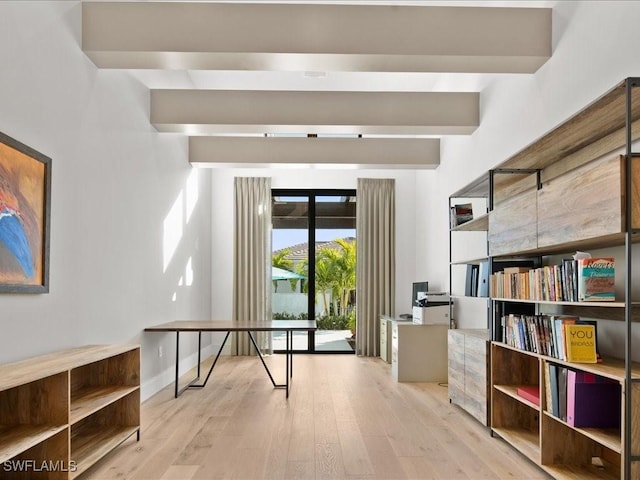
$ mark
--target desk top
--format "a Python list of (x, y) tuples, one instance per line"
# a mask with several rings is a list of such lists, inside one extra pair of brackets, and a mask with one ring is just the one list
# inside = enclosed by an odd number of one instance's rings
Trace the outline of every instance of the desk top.
[(243, 322), (228, 320), (195, 320), (193, 321), (173, 321), (145, 328), (145, 331), (152, 332), (197, 332), (210, 331), (214, 332), (225, 331), (313, 331), (317, 330), (317, 325), (315, 320), (272, 320), (256, 322)]

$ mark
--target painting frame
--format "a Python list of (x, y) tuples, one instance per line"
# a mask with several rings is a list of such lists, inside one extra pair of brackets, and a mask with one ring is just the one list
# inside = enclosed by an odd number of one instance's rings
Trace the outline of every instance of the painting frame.
[(49, 293), (50, 241), (51, 207), (51, 177), (52, 159), (0, 131), (0, 293), (19, 293), (34, 294)]

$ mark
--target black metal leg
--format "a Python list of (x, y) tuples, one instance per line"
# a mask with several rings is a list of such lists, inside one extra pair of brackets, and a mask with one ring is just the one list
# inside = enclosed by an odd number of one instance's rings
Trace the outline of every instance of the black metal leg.
[(277, 385), (269, 369), (264, 360), (252, 334), (249, 330), (247, 332), (252, 343), (263, 365), (275, 389), (276, 388), (281, 388), (285, 387), (286, 389), (286, 385), (278, 384)]
[(198, 354), (197, 369), (197, 373), (196, 378), (200, 378), (201, 368), (201, 343), (202, 331), (198, 332)]
[[(199, 384), (195, 383), (200, 380), (201, 366), (201, 332), (199, 332), (198, 343), (198, 357), (197, 376), (180, 389), (178, 385), (179, 355), (178, 356), (179, 348), (179, 340), (177, 340), (176, 353), (176, 369), (175, 392), (175, 398), (177, 398), (186, 390), (190, 388), (201, 388), (205, 387), (219, 358), (229, 336), (230, 332), (227, 333), (208, 372), (206, 377), (203, 383)], [(180, 332), (176, 332), (178, 336)]]
[(179, 394), (178, 388), (179, 372), (179, 331), (176, 331), (176, 355), (175, 376), (175, 386), (174, 384), (175, 389), (174, 394), (175, 398), (178, 398)]
[[(197, 374), (195, 378), (187, 383), (183, 388), (179, 389), (180, 331), (176, 331), (176, 354), (175, 377), (174, 394), (175, 398), (179, 397), (186, 389), (193, 388), (203, 388), (207, 383), (226, 343), (230, 335), (231, 331), (227, 331), (224, 339), (208, 372), (206, 377), (201, 384), (195, 383), (200, 380), (201, 370), (201, 355), (202, 331), (198, 332), (198, 357)], [(285, 330), (286, 338), (285, 363), (286, 367), (286, 379), (284, 384), (276, 384), (276, 383), (263, 357), (251, 331), (246, 331), (274, 388), (282, 388), (286, 389), (286, 397), (288, 400), (290, 389), (290, 383), (293, 376), (293, 330)]]
[(289, 350), (290, 354), (289, 358), (290, 364), (290, 369), (289, 374), (290, 372), (290, 378), (294, 377), (293, 376), (293, 342), (294, 336), (293, 338), (294, 332), (292, 331), (288, 331), (287, 333), (289, 334), (291, 339), (290, 342)]
[[(219, 358), (229, 336), (231, 332), (227, 332), (227, 333), (220, 347), (203, 383), (199, 384), (193, 383), (199, 379), (199, 374), (200, 370), (198, 368), (198, 376), (185, 388), (201, 388), (205, 387)], [(200, 360), (200, 353), (199, 358)]]
[(292, 341), (291, 337), (293, 333), (287, 330), (286, 333), (286, 350), (285, 354), (286, 368), (286, 398), (288, 399), (289, 395), (290, 379), (290, 375), (292, 375), (292, 363), (290, 367), (290, 358), (292, 354), (291, 349), (292, 351)]

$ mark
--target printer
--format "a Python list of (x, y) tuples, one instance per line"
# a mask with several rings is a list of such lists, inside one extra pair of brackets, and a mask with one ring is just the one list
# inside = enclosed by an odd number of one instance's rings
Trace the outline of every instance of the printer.
[(449, 294), (445, 292), (427, 292), (415, 302), (418, 304), (413, 306), (413, 323), (426, 325), (433, 324), (450, 324), (450, 301)]

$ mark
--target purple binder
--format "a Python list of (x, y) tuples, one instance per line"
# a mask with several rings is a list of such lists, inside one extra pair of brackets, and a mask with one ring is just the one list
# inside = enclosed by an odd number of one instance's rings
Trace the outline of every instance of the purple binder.
[(582, 372), (569, 370), (567, 374), (567, 423), (573, 427), (596, 428), (620, 428), (621, 412), (621, 385), (617, 382), (602, 377), (591, 375), (586, 375)]

